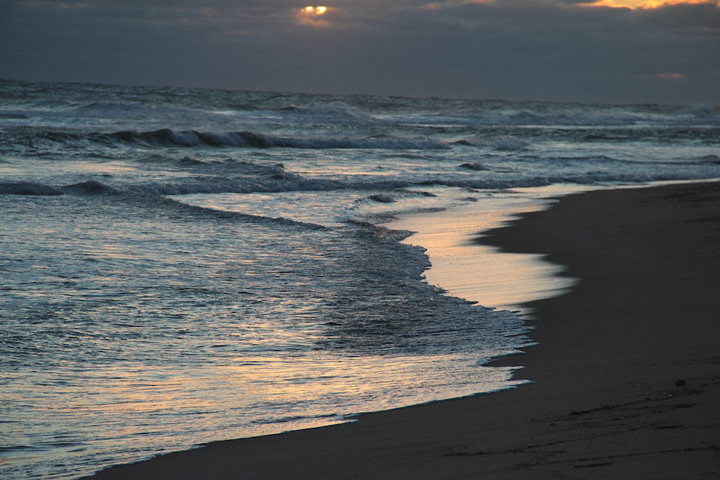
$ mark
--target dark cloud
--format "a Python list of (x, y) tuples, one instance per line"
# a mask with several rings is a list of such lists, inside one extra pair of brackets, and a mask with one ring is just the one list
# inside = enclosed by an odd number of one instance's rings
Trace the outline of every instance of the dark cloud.
[[(57, 2), (4, 0), (0, 5), (0, 77), (153, 84), (344, 93), (368, 93), (464, 97), (625, 102), (720, 103), (716, 89), (720, 73), (720, 9), (710, 4), (668, 6), (653, 10), (578, 7), (567, 0), (498, 0), (492, 3), (349, 0), (328, 3), (328, 11), (312, 21), (300, 21), (300, 9), (306, 5), (284, 0), (126, 1), (94, 0)], [(683, 77), (661, 77), (660, 73), (677, 73)]]

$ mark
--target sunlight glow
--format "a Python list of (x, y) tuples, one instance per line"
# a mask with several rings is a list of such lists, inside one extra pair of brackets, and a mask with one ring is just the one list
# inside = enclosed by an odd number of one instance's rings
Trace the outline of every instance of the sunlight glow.
[(327, 10), (327, 6), (307, 6), (301, 10), (301, 12), (307, 15), (315, 15), (317, 16), (325, 14)]
[(330, 8), (326, 6), (315, 6), (309, 5), (302, 8), (298, 11), (296, 18), (298, 23), (307, 25), (318, 26), (323, 26), (327, 25), (327, 21), (322, 18), (325, 14), (329, 12)]
[(585, 7), (629, 8), (633, 10), (638, 9), (648, 10), (660, 8), (666, 6), (680, 5), (684, 4), (688, 5), (713, 4), (720, 8), (720, 2), (704, 0), (595, 0), (597, 1), (577, 4), (580, 6)]

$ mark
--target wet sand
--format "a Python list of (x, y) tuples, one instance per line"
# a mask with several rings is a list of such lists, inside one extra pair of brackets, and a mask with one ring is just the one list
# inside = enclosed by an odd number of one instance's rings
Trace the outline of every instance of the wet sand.
[(508, 227), (491, 231), (481, 241), (511, 252), (544, 254), (553, 262), (566, 267), (566, 274), (579, 280), (569, 293), (525, 305), (533, 312), (531, 337), (539, 343), (524, 354), (499, 360), (498, 364), (524, 366), (515, 376), (534, 382), (507, 391), (360, 416), (358, 422), (263, 437), (214, 443), (196, 450), (165, 455), (146, 462), (116, 467), (98, 473), (97, 479), (346, 479), (393, 479), (416, 478), (441, 479), (635, 478), (672, 479), (716, 478), (720, 473), (720, 182), (592, 192), (565, 197), (547, 211), (528, 214)]

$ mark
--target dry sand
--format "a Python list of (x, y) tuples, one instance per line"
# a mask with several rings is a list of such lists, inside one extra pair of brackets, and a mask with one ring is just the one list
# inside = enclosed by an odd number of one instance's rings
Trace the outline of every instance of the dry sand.
[(720, 478), (720, 183), (705, 183), (654, 188), (591, 192), (566, 197), (547, 211), (529, 214), (512, 226), (494, 231), (483, 241), (513, 252), (543, 253), (581, 281), (567, 294), (528, 305), (535, 312), (531, 337), (540, 343), (525, 354), (504, 359), (501, 364), (525, 366), (516, 376), (535, 382), (509, 391), (365, 415), (358, 422), (271, 436), (215, 443), (201, 449), (162, 456), (147, 462), (116, 467), (97, 474), (97, 479), (352, 479), (463, 479), (623, 478), (672, 479)]

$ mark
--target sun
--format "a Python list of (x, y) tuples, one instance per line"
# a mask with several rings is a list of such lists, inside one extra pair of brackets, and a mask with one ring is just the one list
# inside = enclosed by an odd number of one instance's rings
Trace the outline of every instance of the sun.
[(302, 9), (301, 8), (301, 13), (308, 15), (320, 16), (325, 14), (327, 11), (327, 7), (325, 6), (307, 6)]
[(297, 13), (296, 19), (300, 24), (316, 26), (316, 27), (329, 25), (327, 21), (324, 17), (330, 11), (330, 7), (324, 6), (315, 6), (309, 5), (300, 9)]

